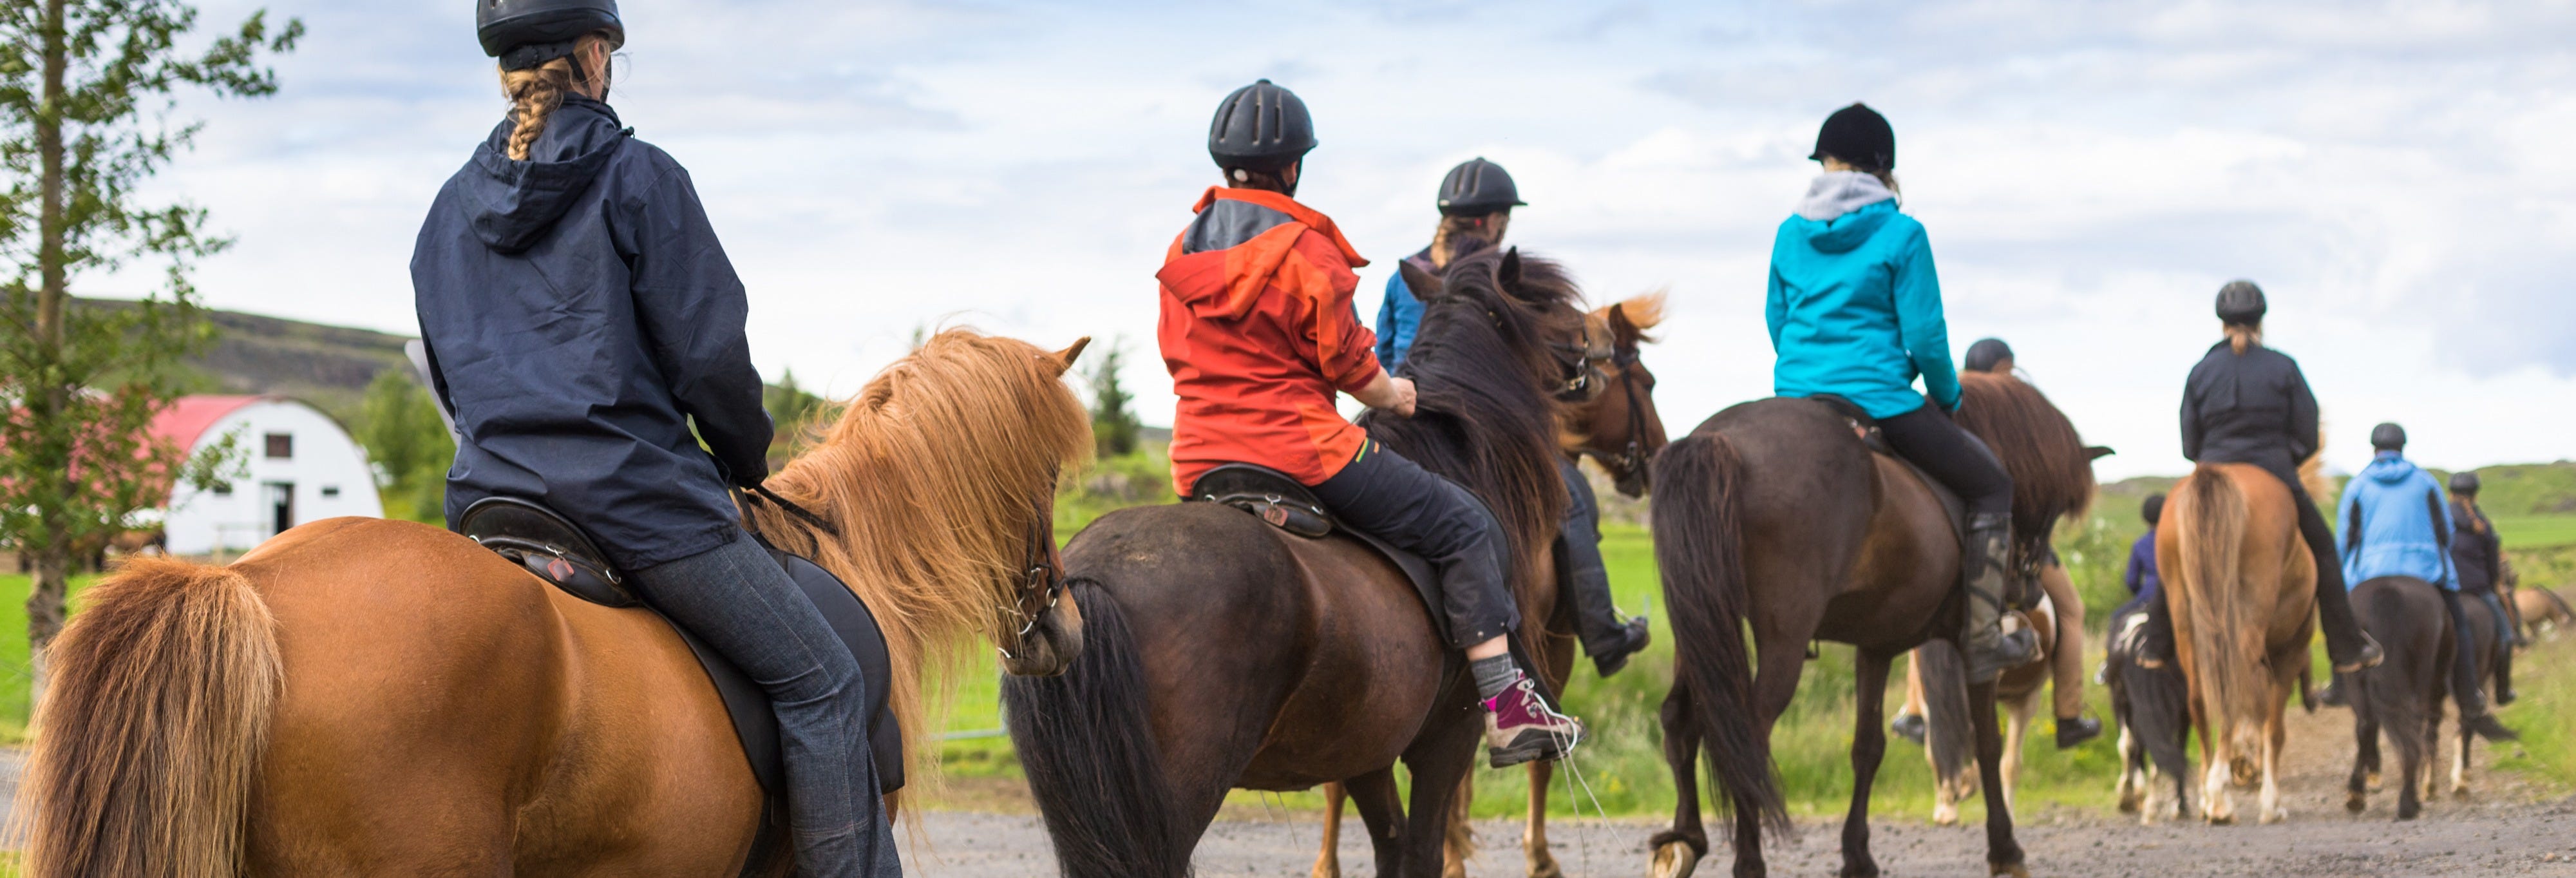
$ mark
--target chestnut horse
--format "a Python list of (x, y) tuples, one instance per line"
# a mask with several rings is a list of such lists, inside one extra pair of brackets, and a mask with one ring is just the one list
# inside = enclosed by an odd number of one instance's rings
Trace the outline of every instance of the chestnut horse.
[[(1948, 641), (1935, 640), (1913, 650), (1908, 674), (1920, 682), (1925, 709), (1925, 754), (1933, 770), (1935, 796), (1932, 823), (1945, 826), (1957, 824), (1960, 804), (1979, 791), (1981, 779), (1974, 761), (1973, 721), (1967, 705), (1964, 658)], [(2060, 642), (2049, 598), (2043, 594), (2038, 607), (2009, 613), (2019, 626), (2034, 629), (2040, 648), (2032, 660), (2001, 671), (1996, 678), (1996, 697), (2005, 714), (2000, 773), (2004, 803), (2011, 806), (2021, 766), (2021, 753), (2027, 731), (2050, 683), (2052, 657)]]
[[(584, 603), (458, 534), (412, 522), (338, 517), (292, 529), (225, 568), (140, 558), (96, 586), (51, 652), (56, 678), (37, 718), (17, 813), (26, 824), (25, 875), (38, 876), (317, 874), (736, 875), (750, 855), (764, 800), (718, 694), (680, 637), (650, 612)], [(834, 539), (765, 507), (753, 507), (756, 529), (806, 551), (847, 583), (880, 621), (896, 671), (893, 691), (917, 780), (936, 768), (921, 678), (979, 637), (1015, 656), (1014, 672), (1051, 673), (1080, 651), (1080, 617), (1070, 605), (1048, 603), (1052, 577), (1026, 575), (1031, 557), (1052, 568), (1049, 503), (1059, 468), (1085, 459), (1092, 444), (1083, 407), (1060, 379), (1083, 344), (1053, 353), (1013, 340), (950, 329), (876, 376), (811, 451), (769, 481), (774, 490), (833, 525)]]
[[(1008, 678), (1002, 688), (1012, 735), (1065, 878), (1178, 878), (1230, 789), (1297, 790), (1342, 780), (1360, 807), (1382, 875), (1437, 876), (1454, 797), (1475, 753), (1482, 726), (1472, 686), (1402, 571), (1367, 546), (1346, 536), (1304, 539), (1218, 504), (1193, 502), (1113, 511), (1073, 538), (1065, 550), (1067, 581), (1085, 619), (1085, 650), (1060, 678)], [(1409, 269), (1405, 279), (1426, 304), (1423, 322), (1404, 368), (1419, 387), (1419, 410), (1412, 419), (1368, 414), (1361, 422), (1375, 440), (1472, 491), (1491, 508), (1508, 536), (1524, 651), (1536, 653), (1557, 592), (1550, 552), (1568, 497), (1557, 467), (1560, 391), (1593, 383), (1574, 286), (1553, 263), (1487, 250), (1454, 260), (1439, 280)], [(1394, 772), (1399, 759), (1411, 770), (1411, 804), (1400, 802)]]
[[(1673, 827), (1652, 837), (1650, 873), (1658, 878), (1687, 876), (1710, 849), (1699, 809), (1696, 764), (1704, 748), (1716, 791), (1733, 810), (1736, 876), (1763, 876), (1762, 833), (1787, 831), (1786, 805), (1771, 766), (1771, 727), (1794, 698), (1809, 643), (1824, 639), (1859, 646), (1855, 690), (1859, 694), (1852, 758), (1855, 786), (1842, 838), (1845, 877), (1879, 874), (1868, 848), (1867, 803), (1886, 745), (1880, 705), (1894, 657), (1931, 639), (1953, 639), (1961, 624), (1961, 537), (1930, 484), (1896, 459), (1870, 450), (1844, 413), (1822, 401), (1774, 397), (1729, 407), (1665, 449), (1656, 459), (1653, 534), (1676, 646), (1675, 683), (1663, 707), (1664, 746), (1678, 797)], [(2055, 407), (2030, 386), (2008, 375), (1961, 375), (1965, 411), (1981, 414), (1971, 426), (2015, 475), (2013, 565), (2035, 570), (2051, 523), (2084, 507), (2093, 492), (2087, 453)], [(1995, 874), (2027, 875), (2001, 792), (1994, 682), (1968, 687), (1987, 815), (1988, 861)], [(1749, 622), (1758, 656), (1758, 677), (1742, 633)], [(2025, 471), (2061, 473), (2056, 479), (2023, 478)]]
[[(1646, 333), (1662, 323), (1666, 295), (1658, 290), (1594, 310), (1586, 317), (1586, 336), (1609, 341), (1597, 362), (1607, 383), (1597, 397), (1566, 407), (1561, 445), (1566, 457), (1596, 459), (1624, 496), (1642, 497), (1650, 481), (1649, 462), (1668, 440), (1652, 397), (1655, 377), (1640, 359), (1640, 345), (1655, 340)], [(1522, 843), (1529, 877), (1556, 878), (1562, 874), (1550, 851), (1545, 828), (1546, 805), (1554, 762), (1528, 762), (1529, 798)], [(1571, 674), (1575, 647), (1571, 606), (1561, 599), (1548, 618), (1544, 669), (1550, 685), (1561, 691)], [(1311, 878), (1339, 878), (1338, 846), (1346, 791), (1340, 783), (1325, 785), (1326, 804), (1320, 848)], [(1473, 787), (1472, 774), (1462, 781), (1444, 854), (1444, 878), (1464, 878), (1464, 861), (1475, 852), (1466, 820)]]
[(2203, 754), (2202, 813), (2210, 824), (2228, 824), (2237, 819), (2228, 786), (2261, 780), (2258, 822), (2269, 824), (2285, 818), (2278, 786), (2278, 762), (2286, 737), (2284, 713), (2288, 698), (2306, 670), (2314, 622), (2315, 563), (2299, 531), (2293, 495), (2277, 477), (2251, 464), (2201, 464), (2170, 490), (2155, 548), (2174, 631), (2176, 655), (2188, 688), (2191, 718), (2201, 737)]

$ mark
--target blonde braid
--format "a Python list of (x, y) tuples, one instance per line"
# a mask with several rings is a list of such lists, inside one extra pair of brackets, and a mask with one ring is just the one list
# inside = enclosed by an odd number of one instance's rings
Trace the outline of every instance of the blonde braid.
[[(504, 94), (512, 101), (515, 126), (507, 145), (507, 157), (513, 160), (527, 160), (533, 143), (543, 132), (550, 114), (560, 107), (566, 94), (572, 92), (578, 75), (576, 60), (596, 47), (612, 50), (618, 45), (603, 32), (585, 35), (578, 40), (574, 54), (553, 59), (533, 68), (501, 72)], [(604, 69), (599, 72), (599, 90), (604, 96), (608, 72)]]

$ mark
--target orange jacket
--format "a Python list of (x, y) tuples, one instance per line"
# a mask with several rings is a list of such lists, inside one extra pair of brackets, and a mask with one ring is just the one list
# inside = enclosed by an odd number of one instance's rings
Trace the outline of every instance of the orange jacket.
[(1223, 462), (1249, 462), (1277, 469), (1310, 486), (1334, 476), (1357, 453), (1366, 435), (1336, 410), (1336, 392), (1357, 392), (1383, 372), (1373, 353), (1375, 338), (1359, 321), (1351, 299), (1358, 280), (1352, 268), (1366, 265), (1330, 219), (1279, 193), (1211, 186), (1194, 208), (1198, 216), (1173, 243), (1158, 277), (1161, 289), (1160, 348), (1178, 396), (1171, 449), (1175, 486), (1185, 497), (1198, 475)]

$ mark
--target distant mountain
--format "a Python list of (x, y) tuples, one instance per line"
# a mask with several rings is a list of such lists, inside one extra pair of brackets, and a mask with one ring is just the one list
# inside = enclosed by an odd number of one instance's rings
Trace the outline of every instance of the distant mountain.
[[(365, 387), (385, 368), (409, 367), (402, 348), (409, 336), (305, 322), (233, 311), (208, 309), (206, 313), (217, 329), (217, 340), (208, 350), (186, 362), (190, 374), (183, 381), (192, 393), (279, 394), (308, 402), (347, 423), (354, 419)], [(78, 307), (123, 308), (131, 304), (114, 300), (79, 300)]]

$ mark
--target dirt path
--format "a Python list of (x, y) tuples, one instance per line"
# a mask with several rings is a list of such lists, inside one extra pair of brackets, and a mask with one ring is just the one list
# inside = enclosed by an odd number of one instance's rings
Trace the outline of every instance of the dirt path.
[[(2344, 811), (2343, 783), (2352, 747), (2350, 716), (2330, 708), (2310, 717), (2293, 713), (2284, 796), (2291, 819), (2276, 826), (2207, 827), (2196, 823), (2142, 827), (2121, 815), (2057, 809), (2031, 816), (2017, 832), (2034, 874), (2166, 878), (2194, 876), (2576, 876), (2576, 798), (2548, 799), (2515, 777), (2472, 773), (2473, 800), (2431, 800), (2419, 821), (2393, 822), (2393, 793), (2374, 794), (2370, 811), (2357, 817)], [(1046, 836), (1033, 815), (936, 811), (925, 816), (923, 837), (906, 845), (907, 874), (932, 878), (995, 878), (1055, 874)], [(1200, 846), (1196, 862), (1201, 877), (1305, 876), (1320, 834), (1315, 814), (1219, 821)], [(1985, 876), (1982, 829), (1882, 823), (1873, 828), (1873, 851), (1887, 876)], [(1643, 874), (1645, 840), (1659, 822), (1558, 821), (1551, 831), (1568, 876), (1630, 876)], [(1838, 825), (1808, 823), (1797, 840), (1768, 849), (1773, 875), (1829, 876), (1840, 866)], [(1522, 875), (1516, 823), (1489, 820), (1478, 827), (1487, 852), (1470, 863), (1474, 878)], [(1368, 875), (1369, 854), (1355, 831), (1345, 836), (1341, 854), (1348, 875)], [(1711, 877), (1727, 873), (1723, 847), (1699, 873)], [(2477, 764), (2489, 764), (2493, 753), (2481, 744)]]

